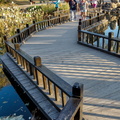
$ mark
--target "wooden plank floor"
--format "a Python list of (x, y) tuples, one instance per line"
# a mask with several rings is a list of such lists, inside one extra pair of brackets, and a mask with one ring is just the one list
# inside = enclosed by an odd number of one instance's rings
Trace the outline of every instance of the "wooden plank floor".
[(42, 111), (45, 116), (46, 117), (50, 120), (56, 119), (59, 114), (59, 112), (51, 103), (40, 91), (37, 86), (37, 84), (36, 86), (28, 76), (27, 78), (27, 75), (22, 71), (21, 70), (15, 63), (16, 62), (11, 61), (11, 59), (6, 55), (8, 54), (3, 54), (5, 55), (0, 58), (2, 59), (5, 71), (7, 71), (5, 70), (9, 71), (9, 75), (10, 73), (16, 81), (26, 93), (38, 108)]
[(102, 52), (77, 44), (77, 27), (78, 23), (76, 22), (70, 22), (45, 30), (41, 31), (32, 36), (29, 40), (27, 40), (25, 44), (21, 46), (22, 51), (23, 50), (33, 57), (36, 56), (40, 56), (42, 59), (42, 63), (51, 70), (66, 81), (67, 82), (72, 85), (76, 82), (83, 83), (84, 85), (84, 106), (83, 104), (84, 118), (87, 120), (120, 120), (120, 59)]

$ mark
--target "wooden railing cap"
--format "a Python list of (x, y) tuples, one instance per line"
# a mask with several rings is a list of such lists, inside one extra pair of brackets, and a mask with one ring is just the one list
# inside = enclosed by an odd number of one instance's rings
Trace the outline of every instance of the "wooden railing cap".
[(41, 66), (42, 65), (41, 62), (41, 58), (39, 56), (35, 56), (34, 59), (34, 64), (37, 66)]
[(83, 84), (81, 84), (77, 82), (75, 83), (74, 84), (72, 88), (73, 97), (82, 98), (83, 96)]

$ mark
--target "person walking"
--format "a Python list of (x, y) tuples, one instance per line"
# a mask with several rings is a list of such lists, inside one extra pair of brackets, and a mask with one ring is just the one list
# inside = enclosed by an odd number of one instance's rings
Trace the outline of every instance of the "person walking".
[(77, 4), (76, 0), (71, 0), (69, 1), (70, 13), (70, 20), (72, 21), (76, 20), (76, 14), (77, 8)]
[(92, 0), (92, 3), (94, 10), (97, 6), (97, 0)]
[(80, 0), (79, 5), (80, 10), (81, 14), (81, 18), (84, 19), (85, 19), (88, 6), (88, 2), (85, 0)]
[(59, 9), (60, 0), (56, 0), (58, 1), (53, 1), (53, 4), (55, 4), (56, 11), (60, 10)]
[(29, 0), (31, 5), (32, 5), (32, 2), (34, 1), (30, 0)]

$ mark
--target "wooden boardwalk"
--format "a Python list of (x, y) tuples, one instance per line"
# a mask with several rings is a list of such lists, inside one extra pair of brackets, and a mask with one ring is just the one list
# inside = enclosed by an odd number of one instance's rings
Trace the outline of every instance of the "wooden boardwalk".
[[(43, 93), (42, 95), (41, 89), (38, 88), (35, 82), (36, 81), (32, 81), (30, 75), (27, 74), (27, 72), (23, 71), (23, 69), (19, 66), (18, 65), (16, 62), (14, 62), (13, 58), (9, 55), (7, 54), (3, 54), (5, 55), (1, 57), (4, 67), (5, 68), (4, 71), (6, 74), (11, 74), (9, 75), (9, 79), (12, 79), (13, 82), (15, 80), (29, 97), (38, 108), (40, 109), (47, 119), (56, 119), (58, 117), (60, 110), (55, 107), (57, 106), (53, 106), (53, 105), (47, 98)], [(13, 76), (10, 77), (10, 75), (11, 75)]]
[(69, 22), (52, 28), (41, 31), (35, 34), (29, 39), (20, 48), (32, 57), (36, 56), (40, 56), (42, 59), (42, 64), (43, 64), (67, 82), (72, 85), (76, 82), (83, 83), (84, 85), (84, 99), (83, 112), (85, 120), (120, 120), (120, 62), (119, 58), (99, 51), (94, 49), (77, 44), (77, 30), (78, 22)]

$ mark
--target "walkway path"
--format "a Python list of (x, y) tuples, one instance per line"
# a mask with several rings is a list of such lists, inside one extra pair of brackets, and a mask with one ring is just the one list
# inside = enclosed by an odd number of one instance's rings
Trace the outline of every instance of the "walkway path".
[(87, 47), (77, 44), (77, 30), (78, 22), (70, 22), (45, 30), (41, 31), (32, 36), (25, 44), (21, 46), (22, 51), (23, 50), (33, 57), (36, 56), (40, 56), (42, 59), (42, 63), (67, 82), (72, 85), (76, 82), (83, 83), (84, 85), (84, 103), (83, 108), (84, 116), (85, 120), (120, 120), (120, 59), (116, 57), (109, 55), (91, 48)]

